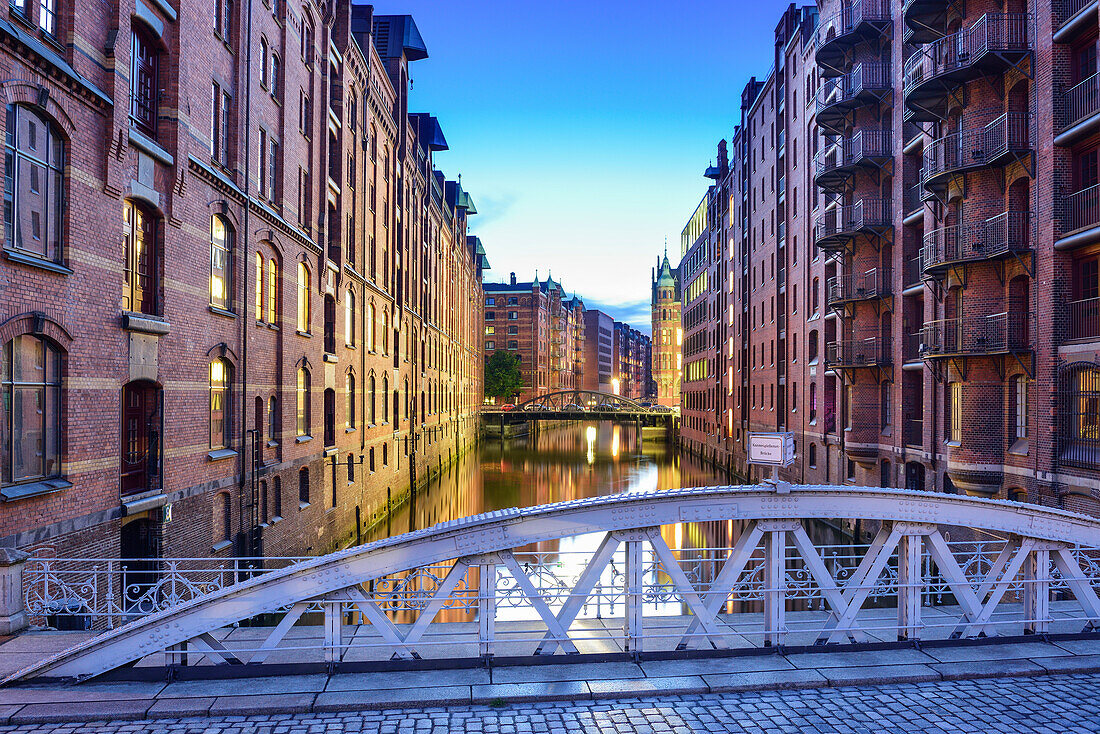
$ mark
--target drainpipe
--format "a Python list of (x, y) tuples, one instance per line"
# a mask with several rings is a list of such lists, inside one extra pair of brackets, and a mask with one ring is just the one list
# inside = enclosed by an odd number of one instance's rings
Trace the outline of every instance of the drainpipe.
[[(239, 433), (238, 480), (239, 532), (244, 533), (244, 492), (247, 470), (246, 445), (248, 405), (248, 372), (247, 303), (248, 260), (247, 255), (234, 259), (233, 267), (236, 272), (240, 263), (243, 276), (237, 280), (241, 283), (240, 302), (244, 312), (239, 317), (241, 341), (241, 387)], [(237, 97), (244, 100), (245, 118), (243, 154), (241, 158), (244, 163), (244, 207), (240, 237), (241, 246), (238, 252), (249, 253), (250, 207), (250, 170), (249, 157), (251, 150), (250, 136), (251, 104), (253, 12), (252, 0), (248, 0), (246, 7), (247, 17), (247, 30), (244, 40), (246, 47), (245, 56), (246, 60), (244, 94)], [(256, 498), (252, 495), (249, 529), (249, 554), (255, 553), (253, 533), (256, 523)]]

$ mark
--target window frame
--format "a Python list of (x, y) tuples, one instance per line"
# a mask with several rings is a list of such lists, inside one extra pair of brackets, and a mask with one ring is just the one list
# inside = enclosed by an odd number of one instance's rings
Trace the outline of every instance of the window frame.
[(129, 112), (131, 125), (154, 141), (157, 139), (156, 130), (159, 113), (160, 77), (162, 62), (159, 41), (151, 30), (140, 22), (132, 23), (131, 39), (130, 92), (130, 107)]
[[(62, 475), (62, 458), (64, 454), (64, 389), (65, 352), (55, 343), (47, 338), (33, 334), (18, 334), (0, 347), (0, 402), (3, 406), (0, 419), (0, 486), (18, 486), (59, 479)], [(40, 439), (24, 425), (17, 431), (15, 426), (19, 395), (31, 392), (35, 394), (41, 410), (36, 411), (41, 417)], [(20, 379), (16, 367), (25, 363), (19, 358), (20, 346), (28, 342), (36, 344), (41, 350), (42, 379)], [(17, 449), (21, 439), (36, 443), (41, 442), (42, 450), (35, 446), (33, 455), (41, 460), (41, 473), (15, 475), (15, 462), (18, 455), (28, 453)], [(50, 417), (51, 405), (55, 415)], [(35, 367), (39, 361), (36, 354)]]
[[(12, 103), (6, 107), (5, 172), (5, 195), (4, 248), (60, 265), (64, 258), (64, 239), (66, 205), (65, 144), (54, 121), (42, 111), (28, 105)], [(25, 164), (31, 194), (47, 189), (40, 212), (31, 208), (32, 222), (29, 237), (24, 237), (20, 222), (22, 210), (20, 193)], [(31, 145), (20, 145), (21, 122), (29, 114), (42, 129), (45, 156), (33, 155)], [(40, 249), (20, 246), (27, 239), (43, 243)], [(41, 169), (43, 182), (36, 184)], [(37, 142), (37, 127), (31, 129)], [(57, 238), (51, 243), (51, 234)]]

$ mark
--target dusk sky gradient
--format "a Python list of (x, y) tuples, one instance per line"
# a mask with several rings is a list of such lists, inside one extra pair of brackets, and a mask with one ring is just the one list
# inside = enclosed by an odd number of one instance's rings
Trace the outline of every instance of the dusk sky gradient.
[(709, 184), (703, 174), (720, 138), (729, 136), (737, 120), (741, 89), (751, 76), (765, 77), (771, 64), (774, 30), (787, 3), (706, 0), (666, 3), (612, 1), (535, 3), (519, 0), (440, 2), (436, 0), (379, 0), (376, 13), (413, 14), (430, 56), (412, 64), (411, 110), (436, 114), (451, 148), (436, 155), (436, 164), (450, 179), (460, 174), (480, 213), (471, 218), (470, 231), (482, 238), (492, 268), (485, 282), (501, 282), (514, 270), (521, 281), (551, 275), (586, 302), (649, 333), (649, 274), (667, 236), (673, 266), (679, 262), (680, 232)]

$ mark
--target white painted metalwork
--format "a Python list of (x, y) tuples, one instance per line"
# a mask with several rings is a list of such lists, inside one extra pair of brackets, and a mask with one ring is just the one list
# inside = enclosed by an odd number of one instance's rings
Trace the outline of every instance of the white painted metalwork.
[[(768, 645), (815, 644), (1070, 631), (1100, 627), (1100, 521), (1060, 510), (1018, 503), (902, 490), (839, 486), (794, 486), (782, 494), (771, 486), (686, 489), (602, 497), (478, 515), (298, 563), (182, 600), (20, 671), (7, 680), (40, 676), (85, 678), (142, 660), (143, 665), (249, 664), (314, 661), (334, 664), (395, 658), (542, 655)], [(733, 548), (671, 549), (665, 535), (681, 523), (737, 522), (741, 531)], [(877, 532), (869, 546), (814, 546), (805, 520), (858, 519)], [(236, 629), (236, 624), (265, 614), (274, 626)], [(974, 539), (948, 541), (967, 527)]]

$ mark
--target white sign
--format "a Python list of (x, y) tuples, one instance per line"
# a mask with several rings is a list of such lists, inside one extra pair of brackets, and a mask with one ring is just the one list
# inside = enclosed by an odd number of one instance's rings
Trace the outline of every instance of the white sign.
[(793, 432), (776, 432), (772, 433), (750, 433), (748, 437), (748, 462), (751, 464), (786, 467), (794, 463), (795, 457), (795, 444)]

